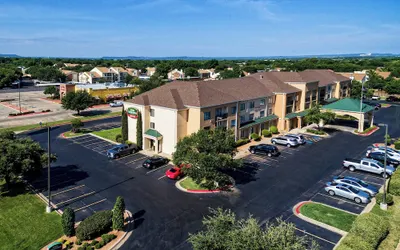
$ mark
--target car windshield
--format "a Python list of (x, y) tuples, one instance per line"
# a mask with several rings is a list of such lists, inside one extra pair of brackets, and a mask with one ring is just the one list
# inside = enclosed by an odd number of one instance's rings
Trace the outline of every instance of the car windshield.
[(288, 140), (292, 141), (296, 141), (296, 139), (291, 138)]
[(178, 171), (174, 168), (172, 168), (168, 171), (172, 173), (174, 173)]
[(383, 168), (384, 167), (382, 163), (380, 162), (375, 162), (379, 167)]
[(361, 180), (358, 180), (357, 183), (364, 187), (368, 187), (368, 184)]
[(352, 192), (358, 194), (359, 192), (359, 190), (350, 186), (346, 187)]
[(151, 163), (151, 161), (152, 160), (148, 159), (143, 163)]
[(121, 148), (117, 146), (118, 147), (113, 147), (111, 150), (117, 151)]

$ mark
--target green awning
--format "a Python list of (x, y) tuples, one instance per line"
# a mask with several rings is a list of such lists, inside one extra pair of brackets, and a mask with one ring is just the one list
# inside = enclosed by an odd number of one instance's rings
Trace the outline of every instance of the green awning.
[(152, 129), (148, 129), (145, 133), (145, 135), (150, 136), (155, 138), (159, 138), (163, 136), (156, 130)]
[(304, 111), (294, 113), (290, 113), (285, 116), (286, 119), (291, 119), (297, 117), (304, 117), (306, 114), (307, 116), (308, 110), (304, 110)]
[[(361, 104), (359, 99), (345, 98), (329, 104), (322, 106), (322, 109), (336, 111), (345, 111), (359, 113), (360, 111), (360, 104)], [(362, 107), (361, 112), (366, 113), (374, 110), (376, 108), (374, 107), (363, 103)]]
[(245, 125), (241, 127), (240, 128), (240, 129), (252, 127), (252, 126), (263, 123), (269, 121), (273, 120), (278, 119), (278, 116), (277, 116), (273, 114), (274, 115), (268, 115), (270, 116), (263, 117), (256, 119), (251, 123)]

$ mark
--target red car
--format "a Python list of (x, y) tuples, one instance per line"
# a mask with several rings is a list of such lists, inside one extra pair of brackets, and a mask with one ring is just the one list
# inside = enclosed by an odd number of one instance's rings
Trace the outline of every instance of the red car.
[(181, 178), (183, 174), (181, 170), (181, 167), (175, 166), (171, 168), (166, 171), (166, 176), (171, 179), (176, 180), (174, 179), (179, 179)]

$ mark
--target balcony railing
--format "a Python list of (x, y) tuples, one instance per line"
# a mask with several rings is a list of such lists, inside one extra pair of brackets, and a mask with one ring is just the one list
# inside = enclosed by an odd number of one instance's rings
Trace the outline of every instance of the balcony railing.
[(218, 114), (215, 116), (215, 120), (218, 121), (219, 120), (223, 120), (227, 119), (228, 115), (228, 113), (224, 113), (222, 114)]

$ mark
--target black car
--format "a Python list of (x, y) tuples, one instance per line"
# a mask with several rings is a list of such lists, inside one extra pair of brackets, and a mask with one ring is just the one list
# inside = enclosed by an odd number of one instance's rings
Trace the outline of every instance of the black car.
[(164, 157), (158, 156), (153, 156), (144, 161), (142, 166), (145, 168), (152, 169), (160, 167), (168, 163), (169, 161), (169, 159)]
[[(383, 152), (371, 152), (367, 154), (367, 157), (378, 161), (382, 163), (384, 163), (384, 159), (385, 155)], [(398, 160), (391, 158), (388, 154), (387, 156), (387, 165), (390, 165), (397, 168), (400, 163)]]
[(391, 102), (399, 102), (400, 100), (400, 98), (399, 98), (395, 96), (390, 96), (386, 98), (386, 101)]
[(250, 146), (248, 150), (253, 154), (264, 154), (270, 157), (279, 155), (279, 151), (277, 147), (273, 145), (265, 144), (260, 144), (258, 145)]
[(117, 145), (107, 151), (107, 155), (109, 159), (117, 159), (123, 156), (124, 156), (135, 153), (139, 150), (137, 146), (133, 144), (129, 145), (125, 144), (121, 144)]

